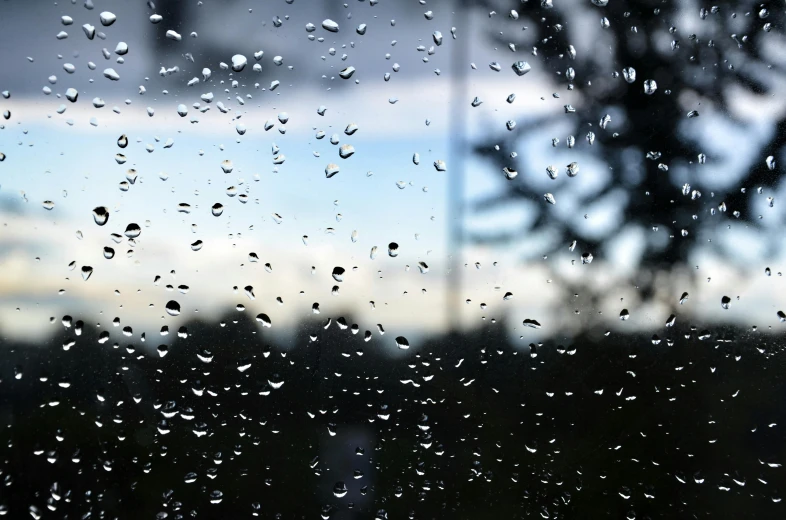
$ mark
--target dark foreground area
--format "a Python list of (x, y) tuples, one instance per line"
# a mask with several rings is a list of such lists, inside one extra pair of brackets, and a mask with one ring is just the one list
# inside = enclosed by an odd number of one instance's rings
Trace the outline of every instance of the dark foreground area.
[[(764, 333), (730, 329), (703, 333), (684, 326), (656, 345), (650, 337), (590, 334), (566, 344), (510, 345), (499, 322), (469, 334), (433, 338), (391, 357), (395, 339), (375, 334), (369, 342), (334, 323), (324, 330), (324, 321), (303, 323), (291, 345), (272, 344), (257, 322), (227, 320), (225, 324), (194, 322), (187, 326), (187, 336), (173, 339), (164, 357), (149, 355), (161, 337), (148, 335), (143, 352), (138, 337), (125, 338), (118, 327), (103, 344), (95, 327), (86, 326), (81, 337), (62, 327), (46, 346), (2, 344), (0, 396), (0, 510), (11, 518), (244, 518), (434, 519), (541, 518), (783, 518), (786, 409), (781, 342)], [(76, 340), (67, 352), (61, 345)]]

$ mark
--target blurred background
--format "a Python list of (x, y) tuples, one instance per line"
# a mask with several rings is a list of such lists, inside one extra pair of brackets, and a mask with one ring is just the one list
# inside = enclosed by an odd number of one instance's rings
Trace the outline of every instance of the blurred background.
[(783, 479), (784, 311), (784, 141), (786, 137), (784, 2), (639, 0), (521, 1), (246, 0), (7, 2), (0, 5), (0, 297), (0, 514), (13, 518), (527, 518), (781, 517)]

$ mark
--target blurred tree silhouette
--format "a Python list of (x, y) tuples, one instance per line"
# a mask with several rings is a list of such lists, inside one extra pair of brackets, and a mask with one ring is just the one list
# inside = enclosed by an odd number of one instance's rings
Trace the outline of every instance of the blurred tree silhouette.
[[(517, 23), (531, 30), (519, 33), (517, 59), (529, 59), (523, 54), (536, 46), (538, 55), (528, 61), (580, 94), (573, 113), (531, 118), (511, 131), (499, 130), (475, 146), (475, 152), (495, 164), (495, 176), (506, 166), (521, 173), (505, 185), (504, 192), (471, 202), (468, 211), (481, 216), (507, 202), (525, 203), (534, 217), (517, 230), (503, 233), (469, 233), (469, 241), (490, 244), (542, 237), (546, 246), (527, 248), (532, 258), (555, 253), (576, 238), (579, 248), (603, 260), (615, 238), (626, 231), (638, 229), (644, 243), (635, 281), (645, 298), (652, 298), (656, 271), (681, 269), (684, 273), (697, 272), (688, 266), (689, 255), (700, 243), (733, 262), (739, 251), (723, 247), (723, 240), (707, 240), (708, 233), (736, 221), (749, 232), (762, 229), (762, 222), (753, 210), (756, 187), (775, 188), (780, 179), (777, 168), (772, 172), (764, 162), (769, 155), (777, 158), (786, 141), (786, 117), (782, 114), (768, 114), (769, 136), (759, 144), (749, 132), (750, 124), (734, 114), (773, 98), (786, 78), (782, 57), (778, 58), (778, 45), (783, 45), (784, 12), (753, 1), (720, 1), (704, 8), (671, 0), (610, 1), (604, 8), (589, 3), (545, 2), (483, 2), (484, 6), (506, 15), (510, 9), (518, 9), (522, 17)], [(602, 188), (596, 191), (574, 189), (569, 193), (576, 198), (576, 212), (559, 212), (543, 201), (544, 191), (532, 182), (533, 176), (545, 176), (545, 164), (535, 164), (524, 154), (510, 158), (526, 139), (552, 131), (560, 140), (561, 156), (565, 155), (565, 135), (556, 135), (568, 124), (576, 141), (570, 154), (577, 163), (599, 161), (609, 172)], [(584, 214), (601, 208), (618, 210), (616, 224), (600, 232), (586, 225)], [(728, 161), (728, 146), (746, 140), (757, 147), (750, 155), (742, 149), (743, 161)], [(496, 25), (489, 35), (498, 46), (510, 44), (512, 31), (499, 32)], [(717, 161), (729, 162), (723, 175), (708, 175), (701, 172)], [(721, 129), (727, 142), (717, 142), (719, 118), (726, 118), (733, 130)], [(570, 190), (570, 179), (557, 179), (553, 187), (559, 205), (559, 189)], [(646, 95), (643, 83), (648, 78), (657, 81), (657, 92)], [(715, 117), (688, 117), (688, 110), (697, 110), (701, 116), (707, 107)], [(628, 82), (622, 69), (635, 68), (635, 81)], [(608, 113), (613, 118), (606, 131), (598, 122)], [(772, 253), (778, 241), (762, 241), (767, 254)], [(576, 45), (576, 57), (571, 59), (570, 44), (579, 40), (587, 44)], [(568, 66), (575, 70), (575, 82), (568, 78)], [(601, 28), (601, 17), (608, 18), (608, 28)], [(599, 170), (578, 175), (607, 175)]]

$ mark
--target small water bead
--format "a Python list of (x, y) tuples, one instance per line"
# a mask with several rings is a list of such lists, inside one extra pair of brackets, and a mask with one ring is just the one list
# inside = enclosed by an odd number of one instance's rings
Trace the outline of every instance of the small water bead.
[(243, 55), (237, 54), (232, 56), (231, 60), (232, 64), (232, 70), (235, 72), (240, 72), (244, 69), (247, 64), (247, 58)]
[(521, 323), (526, 327), (537, 329), (541, 329), (541, 325), (537, 320), (531, 319), (526, 319)]
[(83, 266), (81, 269), (81, 275), (84, 281), (86, 281), (89, 279), (93, 272), (93, 268), (90, 266)]
[(643, 85), (645, 94), (650, 95), (654, 94), (657, 89), (657, 84), (655, 80), (649, 79), (644, 81)]
[(396, 346), (400, 349), (405, 350), (409, 349), (410, 346), (408, 341), (405, 337), (401, 336), (398, 336), (395, 340)]
[(348, 489), (346, 485), (343, 481), (338, 481), (340, 482), (336, 482), (333, 488), (333, 492), (334, 496), (338, 498), (342, 498), (348, 493)]
[(116, 15), (109, 11), (105, 11), (99, 14), (99, 18), (102, 25), (106, 27), (111, 26), (116, 20)]
[(178, 316), (181, 311), (181, 306), (176, 300), (171, 300), (166, 303), (165, 308), (167, 313), (171, 316)]
[(337, 266), (333, 268), (332, 275), (333, 279), (338, 282), (342, 282), (343, 280), (343, 276), (345, 273), (345, 269), (339, 266)]
[(139, 225), (135, 223), (131, 223), (127, 225), (124, 233), (127, 238), (132, 239), (139, 237), (141, 233), (141, 229)]
[(390, 257), (394, 257), (398, 256), (398, 252), (399, 248), (398, 244), (395, 242), (390, 242), (388, 246), (388, 253)]
[(727, 296), (724, 295), (721, 300), (721, 305), (723, 309), (729, 309), (730, 307), (731, 298)]
[(531, 71), (531, 66), (525, 61), (517, 61), (512, 64), (512, 68), (514, 72), (515, 72), (517, 76), (523, 76)]
[(100, 226), (104, 226), (108, 222), (109, 218), (109, 212), (107, 208), (103, 206), (95, 207), (92, 212), (93, 218), (96, 224)]
[(330, 19), (325, 19), (321, 24), (323, 28), (324, 29), (330, 32), (336, 33), (339, 32), (339, 24), (334, 21)]
[(628, 310), (627, 309), (623, 309), (620, 313), (619, 316), (620, 320), (625, 321), (626, 321), (630, 318), (630, 314)]

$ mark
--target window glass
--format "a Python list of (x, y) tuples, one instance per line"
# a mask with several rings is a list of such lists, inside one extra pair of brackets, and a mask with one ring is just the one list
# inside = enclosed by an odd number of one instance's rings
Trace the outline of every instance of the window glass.
[(0, 9), (0, 516), (46, 518), (482, 519), (495, 518), (783, 518), (786, 451), (783, 362), (786, 313), (783, 168), (786, 133), (786, 63), (783, 2), (660, 0), (182, 0), (60, 0), (53, 2), (4, 1)]

